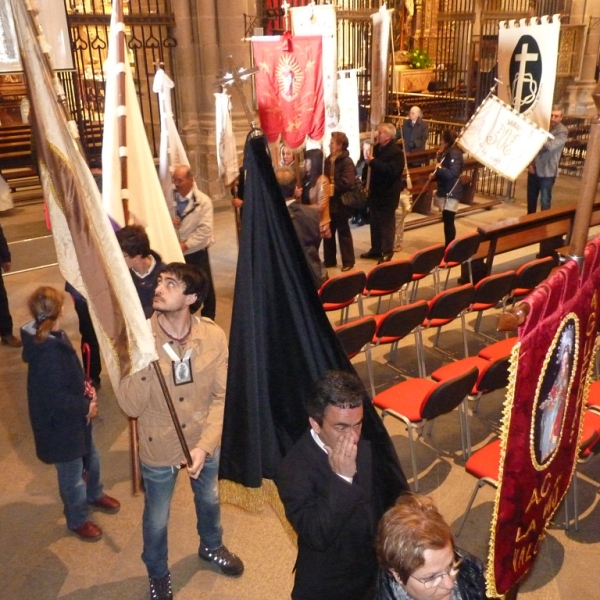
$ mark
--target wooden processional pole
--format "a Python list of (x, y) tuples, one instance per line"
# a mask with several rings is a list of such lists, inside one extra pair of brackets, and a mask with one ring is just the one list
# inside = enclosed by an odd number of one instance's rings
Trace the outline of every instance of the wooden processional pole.
[[(124, 22), (122, 0), (115, 0), (113, 4), (117, 30), (117, 73), (118, 125), (117, 123), (119, 155), (121, 176), (121, 195), (125, 224), (129, 223), (130, 217), (128, 203), (129, 197), (128, 176), (126, 94), (125, 47), (125, 26)], [(152, 364), (158, 379), (188, 466), (192, 465), (192, 459), (167, 386), (158, 361), (154, 360)], [(132, 468), (133, 495), (138, 495), (140, 491), (140, 466), (138, 442), (137, 419), (130, 417), (130, 440)]]

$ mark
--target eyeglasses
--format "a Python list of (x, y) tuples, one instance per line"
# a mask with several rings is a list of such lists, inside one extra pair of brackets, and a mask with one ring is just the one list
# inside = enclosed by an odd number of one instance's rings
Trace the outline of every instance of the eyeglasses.
[(440, 573), (431, 576), (424, 579), (420, 579), (412, 575), (409, 576), (421, 583), (426, 589), (437, 587), (441, 584), (443, 580), (446, 575), (452, 578), (456, 577), (459, 571), (463, 559), (461, 558), (455, 562), (446, 570)]

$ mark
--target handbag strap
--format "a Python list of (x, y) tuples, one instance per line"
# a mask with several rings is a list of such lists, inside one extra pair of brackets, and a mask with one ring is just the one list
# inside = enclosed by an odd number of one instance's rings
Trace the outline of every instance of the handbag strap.
[(334, 195), (335, 191), (335, 159), (332, 154), (331, 156), (330, 154), (330, 197)]

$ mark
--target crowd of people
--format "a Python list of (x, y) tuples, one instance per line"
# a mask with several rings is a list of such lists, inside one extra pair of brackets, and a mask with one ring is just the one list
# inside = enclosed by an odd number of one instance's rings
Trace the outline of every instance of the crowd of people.
[[(128, 225), (115, 233), (157, 345), (158, 364), (124, 379), (116, 396), (124, 413), (138, 421), (141, 472), (145, 491), (142, 559), (148, 571), (151, 599), (167, 600), (173, 597), (168, 559), (168, 524), (171, 499), (180, 470), (188, 473), (196, 510), (199, 558), (214, 564), (223, 574), (235, 577), (243, 575), (244, 562), (223, 544), (217, 481), (225, 396), (228, 351), (225, 333), (215, 324), (216, 302), (208, 251), (214, 241), (212, 200), (197, 188), (190, 166), (177, 166), (173, 172), (172, 223), (186, 262), (164, 264), (140, 225)], [(468, 600), (485, 598), (483, 568), (479, 560), (456, 548), (450, 528), (430, 500), (410, 494), (408, 487), (393, 506), (384, 505), (374, 491), (370, 443), (361, 436), (364, 404), (371, 402), (359, 377), (334, 370), (318, 381), (306, 404), (308, 430), (286, 455), (276, 483), (287, 517), (299, 537), (292, 598), (296, 600), (376, 599), (383, 600)], [(350, 222), (369, 219), (371, 245), (361, 258), (387, 262), (401, 249), (405, 218), (410, 208), (410, 196), (405, 191), (406, 152), (423, 151), (429, 134), (419, 107), (413, 107), (399, 132), (390, 122), (379, 125), (374, 141), (364, 140), (358, 166), (350, 159), (348, 137), (342, 132), (332, 132), (327, 157), (321, 149), (306, 150), (301, 165), (298, 153), (282, 145), (275, 175), (317, 287), (327, 279), (327, 268), (337, 267), (338, 244), (342, 271), (353, 269), (355, 258)], [(100, 358), (85, 299), (71, 285), (66, 288), (73, 296), (93, 368), (85, 370), (60, 323), (64, 308), (64, 293), (48, 286), (36, 289), (27, 301), (32, 320), (21, 328), (21, 339), (15, 337), (3, 283), (0, 287), (0, 334), (3, 345), (23, 347), (23, 358), (27, 364), (29, 412), (37, 456), (42, 462), (55, 465), (67, 528), (85, 542), (100, 540), (103, 531), (89, 518), (90, 507), (115, 514), (121, 503), (104, 492), (100, 475), (100, 457), (93, 440), (92, 423), (98, 412), (96, 389), (100, 387)], [(438, 185), (433, 198), (442, 213), (446, 246), (455, 238), (454, 217), (462, 194), (460, 178), (464, 160), (451, 131), (445, 130), (430, 180)], [(541, 191), (543, 208), (549, 208), (551, 184), (544, 165), (553, 167), (563, 131), (561, 111), (552, 114), (554, 140), (543, 149), (530, 176), (531, 199)], [(165, 386), (178, 401), (177, 412), (191, 452), (185, 457), (162, 395)], [(367, 205), (357, 215), (343, 200), (359, 177), (367, 193)], [(3, 271), (9, 271), (11, 257), (0, 227), (0, 263)], [(243, 193), (236, 188), (233, 206), (243, 208)]]

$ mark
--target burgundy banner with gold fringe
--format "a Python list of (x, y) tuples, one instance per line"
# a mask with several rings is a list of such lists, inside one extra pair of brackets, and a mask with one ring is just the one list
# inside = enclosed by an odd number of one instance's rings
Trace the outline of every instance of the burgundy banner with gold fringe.
[(532, 566), (548, 525), (568, 489), (575, 467), (582, 422), (582, 412), (587, 394), (598, 326), (598, 291), (600, 287), (600, 240), (596, 239), (586, 247), (583, 273), (580, 278), (576, 262), (570, 261), (525, 299), (530, 308), (529, 316), (519, 330), (519, 342), (513, 351), (510, 382), (504, 413), (499, 483), (494, 509), (487, 574), (488, 596), (498, 596), (512, 589)]

